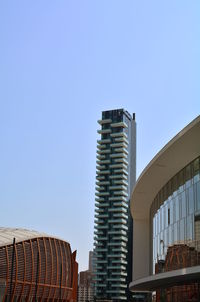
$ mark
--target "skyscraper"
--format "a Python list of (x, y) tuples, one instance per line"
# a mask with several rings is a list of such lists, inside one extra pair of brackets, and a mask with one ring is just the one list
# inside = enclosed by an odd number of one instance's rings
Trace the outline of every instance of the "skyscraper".
[(128, 300), (129, 296), (129, 292), (128, 287), (131, 280), (132, 264), (131, 254), (132, 242), (132, 224), (129, 206), (130, 196), (136, 177), (136, 129), (135, 114), (131, 115), (123, 109), (116, 109), (118, 110), (102, 111), (102, 119), (97, 122), (102, 126), (98, 132), (101, 136), (97, 143), (97, 160), (96, 185), (95, 222), (94, 241), (96, 262), (95, 285), (95, 295), (97, 300), (116, 301)]

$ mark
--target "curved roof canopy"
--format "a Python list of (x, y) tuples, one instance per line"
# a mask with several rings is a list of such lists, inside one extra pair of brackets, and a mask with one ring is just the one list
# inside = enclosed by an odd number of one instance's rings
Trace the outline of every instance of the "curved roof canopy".
[(137, 181), (132, 193), (131, 202), (131, 214), (134, 219), (148, 219), (150, 207), (155, 197), (159, 191), (173, 176), (194, 159), (200, 155), (200, 116), (199, 116), (189, 124), (164, 146), (161, 150), (151, 161), (143, 171)]
[(47, 235), (47, 234), (35, 231), (19, 228), (8, 228), (0, 227), (0, 246), (2, 246), (9, 245), (13, 243), (13, 239), (15, 238), (15, 242), (21, 242), (27, 240), (29, 240), (35, 238), (48, 237), (53, 238), (51, 237), (55, 238), (55, 237)]

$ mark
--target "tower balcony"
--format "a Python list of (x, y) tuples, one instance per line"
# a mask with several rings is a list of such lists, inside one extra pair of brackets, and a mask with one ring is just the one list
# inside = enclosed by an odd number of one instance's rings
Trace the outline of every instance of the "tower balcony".
[(115, 191), (113, 192), (115, 196), (116, 195), (121, 195), (127, 197), (128, 197), (128, 193), (124, 192), (126, 191), (120, 190), (122, 191), (118, 190), (120, 191)]
[(101, 134), (108, 134), (112, 132), (111, 129), (101, 129), (96, 131), (98, 132), (96, 133)]
[(98, 122), (100, 125), (107, 124), (111, 123), (113, 121), (110, 119), (100, 119), (102, 120), (98, 120)]
[(113, 231), (108, 231), (108, 234), (113, 235), (113, 234), (116, 235), (122, 235), (127, 236), (127, 232), (123, 230), (111, 230)]
[(100, 218), (98, 219), (104, 218), (108, 218), (110, 216), (107, 214), (95, 214), (95, 218)]
[(121, 131), (122, 132), (115, 132), (110, 134), (111, 137), (123, 137), (128, 138), (127, 134), (125, 132)]
[(127, 156), (128, 154), (128, 152), (126, 148), (115, 148), (115, 152), (119, 152), (122, 153), (122, 152), (126, 154)]
[(96, 168), (98, 170), (105, 170), (106, 168), (106, 166), (104, 165), (97, 165)]
[(114, 169), (114, 173), (118, 173), (127, 175), (128, 177), (128, 172), (124, 169)]
[(118, 174), (116, 175), (110, 175), (109, 178), (112, 179), (123, 179), (127, 180), (128, 179), (127, 175), (122, 174)]
[(96, 181), (96, 185), (100, 186), (104, 185), (108, 185), (111, 183), (108, 181)]
[(112, 122), (111, 127), (116, 128), (117, 127), (128, 128), (128, 125), (124, 122), (115, 122), (117, 123), (113, 123)]
[(97, 176), (102, 175), (110, 174), (110, 170), (98, 170), (96, 171), (97, 175)]
[(127, 237), (123, 236), (117, 236), (112, 238), (113, 240), (117, 240), (121, 241), (128, 242), (128, 241)]
[(127, 202), (114, 202), (113, 205), (115, 207), (123, 207), (127, 209), (129, 206)]
[(127, 148), (128, 145), (124, 142), (119, 142), (115, 143), (112, 143), (110, 146), (113, 148), (117, 148), (122, 147), (123, 148)]
[(96, 157), (99, 161), (100, 160), (107, 158), (106, 157), (105, 155), (98, 155), (97, 153)]
[(114, 212), (113, 217), (118, 218), (123, 218), (127, 220), (128, 219), (128, 215), (126, 211), (126, 213), (121, 213), (123, 212), (119, 213), (115, 213)]
[(116, 158), (115, 161), (115, 163), (122, 163), (126, 165), (127, 166), (129, 164), (127, 160), (124, 158)]
[(99, 145), (106, 144), (110, 144), (111, 142), (111, 140), (109, 139), (99, 139), (101, 140), (97, 140), (97, 142)]
[(105, 187), (101, 186), (96, 187), (98, 186), (95, 187), (96, 191), (101, 192), (101, 191), (105, 191)]
[(109, 203), (107, 202), (98, 202), (100, 203), (95, 203), (95, 207), (98, 208), (102, 208), (109, 207)]
[(119, 168), (127, 170), (125, 169), (127, 169), (127, 165), (126, 165), (123, 163), (117, 163), (109, 165), (109, 168)]
[[(112, 215), (119, 215), (117, 214), (114, 213), (120, 213), (118, 214), (121, 215), (121, 213), (127, 214), (127, 209), (123, 207), (119, 206), (120, 207), (113, 207), (108, 209), (108, 212), (111, 212), (115, 214)], [(127, 215), (126, 216), (127, 218)]]
[(103, 144), (97, 144), (97, 149), (102, 150), (100, 149), (104, 149), (108, 146), (107, 145)]
[(97, 160), (96, 163), (100, 165), (103, 164), (109, 164), (110, 163), (110, 159), (105, 159), (107, 160)]
[(109, 186), (109, 190), (123, 190), (127, 191), (127, 184), (126, 186), (124, 185), (112, 185), (114, 186)]
[(103, 154), (107, 154), (111, 152), (111, 150), (109, 149), (103, 149), (101, 150), (97, 150), (97, 154), (102, 155)]
[(114, 225), (119, 223), (122, 224), (126, 225), (127, 223), (127, 219), (110, 219), (109, 218), (108, 223), (112, 223)]
[(122, 246), (126, 248), (127, 246), (127, 244), (123, 242), (110, 242), (109, 241), (108, 246)]
[(128, 228), (125, 224), (121, 223), (120, 224), (118, 223), (119, 224), (114, 224), (113, 227), (113, 229), (122, 229), (128, 231)]
[(118, 137), (114, 138), (115, 140), (115, 142), (125, 142), (128, 146), (129, 142), (126, 137), (122, 136), (124, 137)]
[(114, 153), (110, 154), (110, 158), (127, 158), (128, 157), (126, 153), (125, 155), (124, 151), (122, 154), (122, 152), (120, 153)]
[(120, 184), (121, 185), (128, 186), (128, 182), (126, 180), (122, 179), (118, 180), (114, 180), (114, 183), (118, 185)]
[(123, 196), (117, 196), (113, 197), (109, 197), (109, 200), (112, 201), (123, 201), (127, 202), (127, 198)]
[(109, 192), (96, 192), (95, 195), (100, 197), (103, 196), (109, 196)]

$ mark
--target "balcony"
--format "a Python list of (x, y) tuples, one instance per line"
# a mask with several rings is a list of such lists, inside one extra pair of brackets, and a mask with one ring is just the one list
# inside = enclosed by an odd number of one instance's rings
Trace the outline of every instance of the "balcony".
[(118, 132), (112, 133), (109, 135), (112, 137), (119, 137), (124, 136), (122, 137), (128, 138), (127, 134), (125, 132), (121, 131), (122, 132)]
[(120, 184), (121, 185), (128, 186), (128, 182), (126, 180), (122, 179), (118, 180), (114, 180), (114, 183), (118, 185)]
[(110, 174), (110, 170), (100, 170), (96, 171), (96, 172), (98, 176), (100, 175), (103, 175)]
[(129, 141), (124, 137), (116, 137), (115, 140), (115, 142), (126, 142), (124, 143), (129, 144)]
[(110, 139), (99, 139), (101, 140), (97, 140), (97, 143), (100, 145), (104, 144), (108, 144), (112, 142), (111, 141)]
[(128, 155), (128, 151), (124, 148), (115, 148), (115, 152), (122, 152), (126, 154), (127, 155)]
[(121, 175), (117, 174), (118, 175), (110, 175), (109, 178), (112, 179), (123, 179), (127, 180), (128, 178), (126, 175), (122, 174)]
[(122, 223), (118, 224), (114, 224), (113, 226), (113, 229), (122, 229), (128, 231), (128, 227)]
[(109, 207), (109, 203), (97, 203), (99, 204), (95, 203), (95, 207), (100, 208), (102, 208)]
[(100, 218), (98, 219), (104, 218), (108, 218), (109, 217), (108, 214), (97, 214), (96, 213), (95, 218)]
[(108, 185), (111, 183), (108, 181), (96, 181), (96, 185), (100, 186), (103, 185)]
[(101, 125), (110, 123), (113, 121), (110, 119), (100, 119), (102, 120), (98, 120), (98, 123)]
[(100, 160), (107, 158), (106, 157), (105, 155), (98, 155), (97, 153), (96, 157), (99, 161)]
[(113, 164), (109, 165), (110, 166), (108, 167), (113, 169), (114, 168), (119, 168), (127, 170), (125, 169), (127, 169), (127, 165), (126, 165), (123, 163), (117, 163)]
[(122, 142), (117, 142), (119, 143), (112, 143), (110, 146), (110, 147), (115, 148), (120, 148), (118, 147), (127, 148), (128, 145), (126, 143)]
[[(123, 242), (118, 242), (120, 241), (116, 242), (108, 242), (108, 246), (122, 246), (126, 248), (127, 246), (127, 244)], [(121, 257), (121, 256), (120, 255), (120, 257)]]
[[(126, 198), (123, 196), (117, 196), (115, 197), (109, 197), (109, 200), (112, 201), (123, 201), (127, 202), (127, 198)], [(121, 203), (118, 204), (121, 205)]]
[(104, 164), (109, 164), (110, 162), (110, 160), (108, 159), (104, 160), (97, 160), (97, 164), (101, 164), (99, 165)]
[(111, 230), (113, 231), (108, 231), (108, 234), (113, 235), (113, 234), (116, 235), (114, 234), (118, 235), (122, 235), (127, 236), (127, 232), (122, 230)]
[(124, 122), (118, 122), (117, 123), (113, 123), (112, 122), (111, 127), (115, 128), (118, 127), (128, 128), (128, 125)]
[(109, 218), (108, 223), (111, 223), (115, 225), (116, 224), (120, 223), (121, 224), (125, 224), (126, 226), (127, 222), (127, 219), (110, 219)]
[(112, 238), (114, 240), (124, 241), (127, 242), (128, 241), (127, 237), (123, 236), (117, 236)]
[[(114, 202), (113, 205), (115, 207), (123, 207), (127, 209), (129, 205), (127, 204), (129, 203), (121, 202)], [(126, 200), (125, 200), (126, 202), (128, 201)]]
[(127, 186), (121, 185), (112, 185), (114, 186), (109, 186), (109, 190), (123, 190), (127, 191)]
[(102, 154), (107, 154), (111, 152), (111, 150), (109, 149), (104, 149), (102, 150), (97, 150), (97, 154), (101, 155)]
[[(117, 215), (121, 215), (121, 213), (127, 214), (127, 209), (123, 207), (122, 207), (118, 206), (120, 207), (115, 208), (117, 207), (110, 208), (109, 207), (108, 212), (116, 213), (120, 213), (118, 214), (114, 214), (114, 216)], [(126, 216), (127, 218), (127, 215)]]
[(115, 196), (116, 195), (121, 195), (127, 197), (128, 197), (128, 193), (124, 192), (126, 191), (122, 191), (118, 190), (120, 191), (115, 191), (113, 192)]
[(124, 158), (116, 158), (115, 161), (115, 163), (119, 163), (120, 162), (126, 165), (127, 166), (129, 164), (127, 160)]
[(99, 145), (101, 144), (98, 144), (97, 147), (99, 150), (104, 149), (107, 147), (104, 143), (104, 146), (103, 144)]
[(96, 179), (99, 180), (104, 180), (105, 178), (105, 176), (96, 176)]
[(113, 153), (109, 156), (112, 158), (127, 158), (127, 154), (123, 153)]
[(97, 165), (96, 168), (98, 170), (102, 170), (106, 169), (106, 166), (104, 165)]
[(119, 218), (123, 218), (127, 220), (128, 218), (128, 214), (126, 213), (116, 213), (118, 214), (115, 213), (114, 212), (113, 217)]
[(99, 198), (101, 197), (97, 198), (95, 198), (95, 201), (100, 202), (104, 201), (104, 198), (103, 197)]
[(109, 192), (96, 192), (95, 195), (99, 197), (104, 196), (109, 196)]
[(98, 132), (96, 133), (101, 134), (108, 134), (112, 132), (111, 129), (101, 129), (96, 131)]
[(112, 172), (116, 173), (120, 173), (120, 175), (124, 174), (128, 176), (128, 172), (124, 169), (116, 169)]

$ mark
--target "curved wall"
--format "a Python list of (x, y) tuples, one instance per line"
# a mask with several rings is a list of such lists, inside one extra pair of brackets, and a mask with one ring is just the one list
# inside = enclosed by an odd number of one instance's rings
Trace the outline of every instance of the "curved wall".
[[(168, 238), (163, 245), (164, 235), (160, 235), (165, 229), (158, 231), (154, 237), (156, 237), (155, 242), (160, 246), (155, 249), (154, 255), (152, 255), (152, 243), (153, 223), (150, 222), (157, 219), (157, 216), (162, 215), (156, 213), (170, 196), (171, 192), (167, 198), (160, 197), (159, 202), (155, 201), (152, 206), (152, 201), (159, 199), (155, 196), (160, 196), (159, 194), (166, 185), (180, 171), (187, 166), (198, 157), (200, 156), (200, 116), (199, 116), (182, 130), (171, 140), (161, 150), (151, 161), (144, 170), (137, 181), (132, 193), (130, 206), (133, 219), (133, 281), (130, 287), (134, 289), (134, 283), (137, 279), (137, 284), (139, 284), (139, 280), (151, 275), (153, 266), (152, 259), (157, 260), (157, 257), (161, 259), (166, 252), (166, 248), (164, 246), (164, 253), (162, 249), (164, 245), (166, 245), (173, 240), (170, 238), (169, 229), (166, 238)], [(193, 189), (187, 188), (185, 196), (188, 194), (195, 194), (196, 190), (194, 185)], [(179, 233), (178, 241), (182, 236), (178, 230)], [(177, 217), (177, 222), (182, 223), (179, 218)], [(173, 220), (173, 224), (176, 224), (175, 220)], [(155, 222), (154, 223), (154, 233), (155, 231)], [(185, 226), (190, 225), (187, 222)], [(186, 232), (183, 238), (188, 239), (185, 236)], [(179, 215), (182, 215), (180, 211)]]
[(46, 237), (39, 238), (41, 237), (19, 242), (13, 245), (0, 246), (0, 281), (4, 280), (4, 301), (9, 301), (21, 299), (29, 301), (29, 299), (37, 297), (37, 301), (46, 301), (52, 299), (56, 301), (60, 299), (64, 301), (76, 301), (77, 279), (78, 268), (75, 259), (75, 254), (71, 253), (70, 245), (68, 243), (58, 239)]
[(167, 183), (159, 192), (152, 203), (150, 211), (151, 233), (151, 243), (153, 240), (153, 247), (150, 248), (153, 250), (152, 258), (153, 256), (153, 272), (155, 272), (155, 264), (160, 260), (165, 260), (169, 247), (175, 244), (184, 244), (188, 246), (193, 247), (198, 251), (200, 248), (200, 172), (200, 157), (198, 157), (180, 171), (172, 178)]

